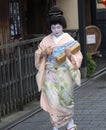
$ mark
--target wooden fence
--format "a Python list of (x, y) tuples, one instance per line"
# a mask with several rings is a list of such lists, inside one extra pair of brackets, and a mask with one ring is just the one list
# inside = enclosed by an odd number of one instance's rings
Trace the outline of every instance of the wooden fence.
[(36, 98), (37, 100), (38, 96), (38, 91), (36, 83), (35, 77), (37, 70), (35, 69), (34, 62), (34, 52), (42, 38), (42, 37), (38, 38), (32, 39), (29, 40), (21, 41), (17, 43), (5, 44), (0, 46), (0, 87), (0, 118), (5, 115), (17, 110), (23, 110), (24, 105)]
[[(35, 78), (37, 71), (34, 65), (34, 53), (40, 41), (42, 40), (43, 36), (42, 37), (36, 38), (31, 39), (23, 41), (20, 41), (16, 43), (6, 44), (0, 46), (0, 118), (12, 112), (19, 110), (23, 110), (26, 103), (31, 102), (31, 101), (39, 98), (39, 95)], [(78, 31), (74, 30), (66, 30), (66, 32), (68, 32), (76, 39), (78, 39)]]

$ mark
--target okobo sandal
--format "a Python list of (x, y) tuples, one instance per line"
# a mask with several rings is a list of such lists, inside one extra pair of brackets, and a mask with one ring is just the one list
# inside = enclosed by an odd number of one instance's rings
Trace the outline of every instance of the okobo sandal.
[(73, 130), (71, 129), (77, 130), (77, 125), (75, 123), (74, 126), (68, 129), (65, 130)]

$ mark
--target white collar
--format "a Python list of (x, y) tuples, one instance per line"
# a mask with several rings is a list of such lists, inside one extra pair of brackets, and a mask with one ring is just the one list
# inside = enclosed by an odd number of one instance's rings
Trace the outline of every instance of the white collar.
[(59, 42), (62, 38), (64, 34), (63, 32), (63, 34), (58, 37), (57, 37), (54, 35), (53, 34), (53, 39), (55, 43)]

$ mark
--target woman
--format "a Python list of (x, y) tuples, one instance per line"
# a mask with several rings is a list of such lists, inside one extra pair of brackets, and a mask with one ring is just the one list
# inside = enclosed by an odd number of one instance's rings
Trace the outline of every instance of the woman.
[[(36, 78), (38, 85), (39, 91), (41, 91), (41, 97), (40, 102), (41, 106), (44, 110), (48, 112), (51, 118), (51, 123), (53, 127), (53, 130), (57, 130), (61, 127), (67, 124), (67, 130), (74, 130), (76, 129), (76, 125), (75, 125), (73, 120), (74, 108), (73, 92), (75, 84), (80, 85), (80, 74), (79, 69), (81, 65), (82, 59), (82, 55), (80, 50), (74, 54), (71, 53), (68, 45), (76, 42), (68, 33), (64, 33), (63, 30), (66, 26), (66, 21), (63, 15), (63, 12), (56, 6), (55, 6), (50, 9), (48, 19), (48, 26), (51, 31), (52, 32), (48, 35), (44, 37), (44, 38), (39, 45), (37, 50), (35, 52), (35, 66), (38, 70), (38, 74), (37, 74)], [(63, 52), (64, 52), (66, 56), (62, 63), (58, 63), (56, 59), (57, 56)]]

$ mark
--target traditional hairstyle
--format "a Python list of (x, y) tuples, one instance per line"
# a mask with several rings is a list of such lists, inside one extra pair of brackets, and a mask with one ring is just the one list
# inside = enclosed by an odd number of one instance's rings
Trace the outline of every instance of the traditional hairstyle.
[(62, 11), (56, 6), (54, 6), (50, 9), (47, 20), (48, 29), (50, 29), (51, 25), (55, 24), (53, 25), (59, 24), (63, 26), (63, 28), (66, 28), (67, 24), (66, 26), (66, 21), (63, 15), (63, 11)]

